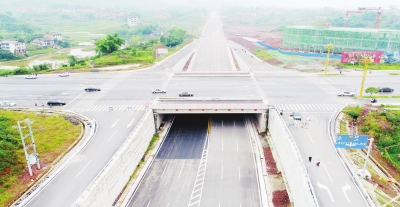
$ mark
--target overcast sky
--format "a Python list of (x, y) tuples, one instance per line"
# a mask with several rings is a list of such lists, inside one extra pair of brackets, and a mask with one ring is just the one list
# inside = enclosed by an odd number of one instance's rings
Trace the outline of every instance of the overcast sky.
[[(154, 4), (159, 6), (165, 3), (169, 5), (180, 5), (184, 6), (188, 5), (193, 6), (200, 6), (219, 5), (224, 4), (224, 7), (229, 6), (251, 6), (274, 7), (286, 7), (302, 9), (305, 8), (314, 8), (333, 7), (343, 9), (357, 10), (358, 7), (380, 7), (387, 8), (391, 5), (396, 5), (400, 6), (400, 0), (111, 0), (113, 1), (107, 0), (0, 0), (0, 6), (2, 3), (7, 6), (11, 4), (15, 6), (24, 6), (24, 4), (39, 6), (45, 6), (51, 3), (58, 3), (70, 5), (92, 6), (95, 7), (99, 6), (104, 7), (121, 7), (128, 8), (135, 7), (135, 3), (138, 5), (146, 4), (149, 10)], [(1, 11), (8, 8), (0, 8)]]

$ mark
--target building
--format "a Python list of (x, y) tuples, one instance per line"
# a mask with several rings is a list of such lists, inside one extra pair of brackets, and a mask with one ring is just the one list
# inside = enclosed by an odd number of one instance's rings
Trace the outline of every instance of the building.
[(62, 41), (62, 34), (60, 33), (47, 33), (49, 34), (45, 34), (44, 33), (43, 38), (54, 39), (52, 40), (56, 39)]
[(51, 47), (53, 48), (55, 46), (54, 41), (53, 39), (47, 38), (38, 38), (33, 40), (29, 43), (32, 44), (34, 44), (40, 47)]
[(139, 21), (138, 17), (128, 17), (127, 20), (128, 26), (133, 27), (133, 26), (137, 26), (139, 25)]
[(19, 55), (23, 54), (27, 54), (26, 49), (25, 43), (23, 43), (13, 40), (5, 39), (1, 39), (0, 42), (0, 48), (3, 50), (7, 50), (14, 54), (19, 54)]
[(283, 42), (283, 48), (288, 50), (313, 52), (322, 53), (327, 51), (326, 44), (333, 44), (335, 48), (331, 51), (335, 53), (340, 53), (343, 51), (396, 51), (400, 50), (400, 31), (396, 30), (353, 28), (331, 27), (328, 25), (323, 25), (322, 27), (310, 26), (296, 26), (286, 27), (284, 31)]

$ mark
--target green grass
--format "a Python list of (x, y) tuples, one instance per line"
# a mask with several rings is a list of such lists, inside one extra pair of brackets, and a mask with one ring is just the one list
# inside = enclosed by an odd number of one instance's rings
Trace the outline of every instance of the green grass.
[(260, 58), (260, 59), (264, 60), (268, 60), (273, 59), (273, 56), (270, 55), (267, 50), (257, 49), (253, 51), (253, 54)]
[(400, 98), (400, 96), (391, 96), (391, 98)]
[(31, 50), (27, 52), (29, 52), (29, 56), (31, 56), (50, 53), (57, 51), (55, 49), (51, 48), (42, 48), (44, 49)]
[(66, 54), (58, 54), (51, 57), (53, 59), (60, 60), (64, 60), (68, 59), (68, 55)]
[(380, 106), (383, 108), (400, 108), (400, 105), (385, 105), (381, 104)]
[[(35, 123), (32, 124), (32, 130), (34, 134), (36, 146), (39, 154), (42, 167), (42, 173), (47, 165), (47, 168), (51, 162), (52, 162), (60, 155), (77, 139), (81, 132), (81, 125), (75, 125), (61, 117), (55, 116), (40, 115), (30, 112), (16, 112), (4, 110), (0, 110), (0, 116), (4, 116), (10, 118), (10, 123), (15, 126), (18, 121), (28, 118)], [(4, 182), (4, 185), (0, 186), (0, 206), (6, 206), (10, 205), (12, 201), (18, 197), (19, 193), (25, 191), (30, 183), (30, 180), (22, 180), (17, 177), (23, 173), (26, 173), (25, 166), (25, 157), (19, 141), (17, 144), (19, 149), (17, 152), (21, 171), (15, 172), (11, 172), (5, 177), (4, 175), (0, 175)], [(9, 125), (10, 130), (15, 131), (14, 137), (18, 138), (19, 134)], [(27, 133), (26, 128), (23, 134)], [(32, 101), (32, 106), (35, 104)]]
[(364, 95), (363, 98), (367, 98), (368, 99), (372, 98), (387, 99), (391, 97), (387, 96), (371, 96), (367, 95), (369, 96)]
[(400, 75), (400, 73), (389, 73), (390, 75), (394, 75), (395, 76)]
[[(370, 64), (368, 67), (368, 69), (377, 70), (400, 70), (400, 64)], [(356, 65), (348, 64), (338, 64), (342, 67), (348, 69), (362, 69), (366, 66), (363, 64), (354, 64)]]

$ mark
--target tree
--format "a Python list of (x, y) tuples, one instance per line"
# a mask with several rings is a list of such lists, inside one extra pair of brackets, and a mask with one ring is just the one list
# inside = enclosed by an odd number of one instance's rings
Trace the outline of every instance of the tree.
[(77, 58), (76, 60), (75, 56), (71, 55), (69, 56), (68, 57), (68, 61), (70, 66), (75, 66), (77, 63)]
[(372, 95), (373, 94), (377, 94), (379, 91), (379, 89), (375, 87), (368, 87), (365, 91), (366, 93), (370, 93), (370, 98)]
[(163, 39), (159, 41), (163, 41), (166, 46), (169, 47), (173, 47), (182, 43), (186, 36), (186, 31), (182, 29), (178, 28), (174, 27), (176, 28), (172, 28), (169, 32), (169, 35), (164, 39)]
[(115, 35), (107, 35), (105, 39), (100, 40), (95, 43), (96, 47), (96, 52), (100, 55), (108, 54), (118, 50), (119, 49), (121, 45), (125, 43), (125, 40), (119, 38), (117, 34), (113, 34)]
[(135, 44), (141, 40), (141, 37), (138, 35), (132, 35), (131, 39), (131, 43), (135, 43)]

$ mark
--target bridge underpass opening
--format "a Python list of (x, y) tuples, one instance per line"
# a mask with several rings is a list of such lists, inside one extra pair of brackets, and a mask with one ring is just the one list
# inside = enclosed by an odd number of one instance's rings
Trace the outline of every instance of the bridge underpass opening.
[(251, 140), (248, 129), (249, 119), (256, 120), (254, 114), (161, 114), (164, 120), (173, 120), (169, 131), (156, 155), (154, 160), (131, 200), (128, 206), (152, 206), (189, 206), (200, 203), (193, 206), (239, 206), (262, 206), (260, 202), (260, 191), (257, 176), (256, 164)]

